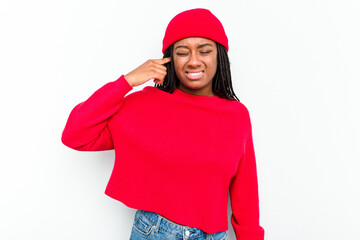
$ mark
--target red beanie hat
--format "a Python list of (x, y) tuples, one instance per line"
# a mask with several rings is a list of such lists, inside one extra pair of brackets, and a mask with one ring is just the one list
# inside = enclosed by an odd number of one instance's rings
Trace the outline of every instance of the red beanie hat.
[(167, 27), (163, 41), (163, 45), (162, 52), (164, 53), (167, 48), (175, 42), (184, 38), (191, 37), (202, 37), (210, 39), (223, 45), (228, 52), (228, 39), (226, 35), (222, 24), (216, 16), (212, 14), (209, 10), (201, 8), (197, 8), (184, 11), (176, 15), (170, 22)]

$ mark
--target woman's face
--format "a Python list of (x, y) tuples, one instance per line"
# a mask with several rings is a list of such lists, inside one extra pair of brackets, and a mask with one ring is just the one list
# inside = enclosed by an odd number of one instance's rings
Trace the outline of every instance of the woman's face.
[(212, 81), (216, 73), (217, 67), (217, 47), (215, 42), (209, 39), (200, 37), (188, 37), (180, 40), (174, 43), (174, 49), (173, 53), (174, 65), (177, 77), (180, 81), (179, 89), (192, 94), (208, 96), (213, 96), (215, 95), (212, 90)]

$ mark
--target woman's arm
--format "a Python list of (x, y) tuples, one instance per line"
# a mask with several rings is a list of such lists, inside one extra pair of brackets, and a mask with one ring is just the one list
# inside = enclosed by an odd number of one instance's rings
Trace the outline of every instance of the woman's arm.
[(264, 240), (264, 229), (259, 224), (259, 207), (258, 186), (256, 164), (255, 155), (252, 136), (252, 132), (249, 113), (246, 108), (246, 114), (248, 125), (248, 132), (244, 147), (244, 152), (242, 157), (240, 160), (237, 173), (231, 182), (229, 187), (232, 211), (231, 222), (237, 239), (246, 240)]
[(62, 143), (70, 148), (80, 151), (97, 151), (114, 149), (112, 138), (107, 123), (108, 119), (119, 110), (124, 97), (129, 91), (133, 89), (132, 85), (125, 79), (124, 75), (123, 75), (114, 81), (106, 84), (96, 91), (85, 101), (75, 106), (69, 116), (61, 137)]
[(149, 60), (124, 76), (124, 74), (116, 80), (106, 84), (95, 92), (85, 101), (75, 106), (71, 112), (62, 134), (61, 140), (63, 144), (73, 149), (80, 151), (98, 151), (114, 149), (112, 138), (107, 123), (109, 118), (119, 111), (125, 95), (136, 86), (140, 85), (151, 79), (159, 84), (163, 83), (166, 73), (166, 67), (162, 65), (172, 60), (169, 56), (168, 58)]

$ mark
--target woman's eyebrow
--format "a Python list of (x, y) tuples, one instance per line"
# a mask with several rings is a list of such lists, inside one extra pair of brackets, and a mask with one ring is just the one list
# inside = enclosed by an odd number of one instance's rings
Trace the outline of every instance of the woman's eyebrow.
[(213, 47), (213, 45), (206, 43), (205, 44), (201, 44), (198, 48), (203, 48), (201, 47), (209, 46)]
[(176, 47), (175, 50), (179, 48), (187, 48), (188, 50), (188, 47), (183, 45), (180, 45)]
[[(208, 43), (204, 43), (206, 44), (202, 44), (197, 47), (198, 48), (202, 48), (206, 46), (211, 46), (212, 47), (214, 46)], [(185, 48), (189, 49), (190, 48), (184, 45), (180, 45), (176, 47), (175, 50), (179, 48)]]

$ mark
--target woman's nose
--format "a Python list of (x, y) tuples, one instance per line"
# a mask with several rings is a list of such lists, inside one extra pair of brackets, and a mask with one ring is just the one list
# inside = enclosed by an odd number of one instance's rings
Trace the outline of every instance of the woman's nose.
[(201, 63), (199, 58), (197, 54), (198, 53), (192, 53), (190, 56), (190, 58), (188, 64), (189, 66), (196, 67), (200, 65)]

